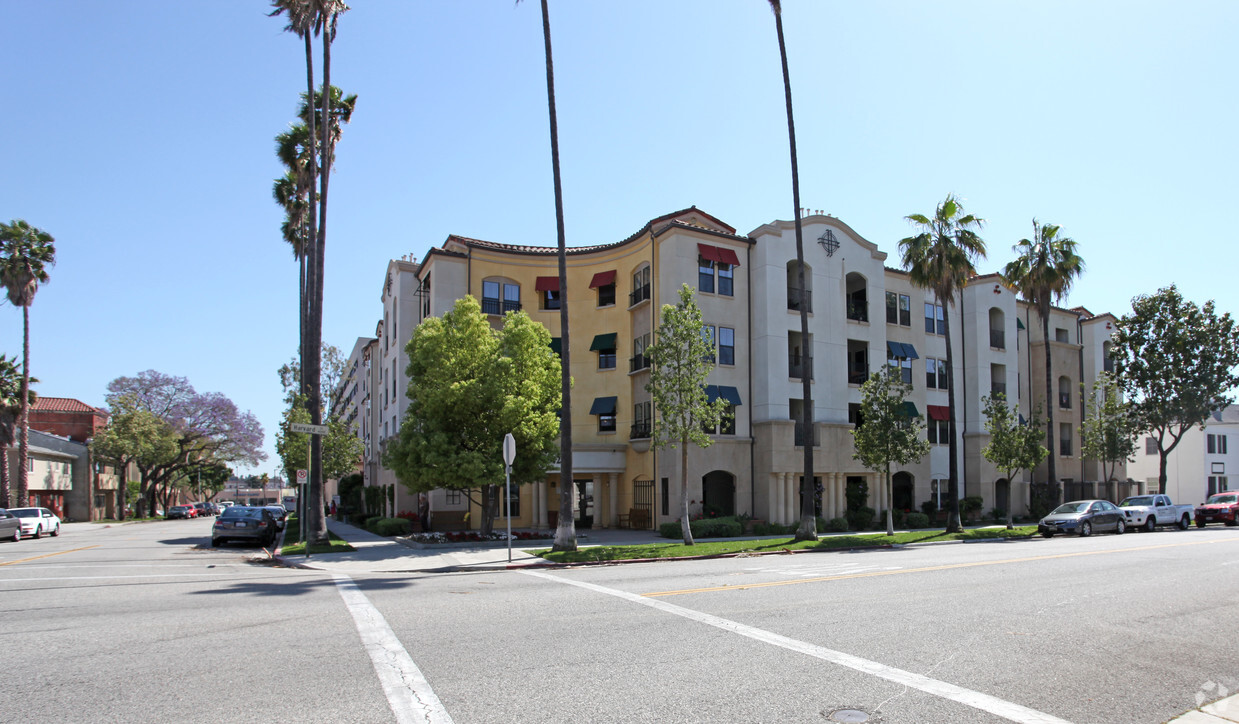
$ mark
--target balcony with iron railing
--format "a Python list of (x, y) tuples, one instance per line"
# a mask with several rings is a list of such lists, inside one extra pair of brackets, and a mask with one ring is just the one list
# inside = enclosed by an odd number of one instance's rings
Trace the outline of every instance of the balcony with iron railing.
[(630, 357), (630, 373), (639, 371), (648, 368), (650, 365), (650, 360), (643, 352)]
[(870, 374), (869, 370), (866, 366), (865, 368), (856, 368), (849, 371), (848, 376), (848, 384), (853, 385), (863, 385), (868, 379)]
[(1060, 393), (1059, 398), (1059, 405), (1060, 409), (1071, 409), (1071, 397), (1070, 393)]
[(639, 422), (631, 424), (629, 439), (647, 439), (651, 437), (652, 429), (651, 425), (647, 422)]
[(809, 375), (809, 379), (813, 380), (812, 357), (796, 354), (789, 354), (789, 378), (802, 379), (806, 368)]
[(805, 311), (812, 312), (812, 294), (811, 290), (804, 290), (797, 288), (788, 288), (787, 295), (787, 309), (793, 311), (799, 311), (801, 307), (801, 300), (804, 299)]
[(501, 315), (511, 311), (520, 311), (522, 308), (521, 302), (514, 300), (502, 300), (491, 298), (483, 298), (482, 303), (482, 310), (484, 314), (491, 315)]
[(629, 307), (636, 306), (636, 305), (651, 298), (651, 287), (647, 284), (631, 292), (629, 296), (630, 298)]
[(990, 344), (991, 348), (1001, 349), (1005, 349), (1005, 331), (1000, 329), (990, 329)]

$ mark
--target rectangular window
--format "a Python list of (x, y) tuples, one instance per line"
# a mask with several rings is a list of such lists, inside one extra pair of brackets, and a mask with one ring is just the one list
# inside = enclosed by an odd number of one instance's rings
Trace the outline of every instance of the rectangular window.
[(711, 351), (707, 358), (711, 363), (716, 362), (716, 357), (714, 352), (715, 348), (715, 343), (716, 337), (714, 325), (704, 325), (702, 329), (702, 336), (704, 341), (709, 347)]
[(925, 330), (927, 334), (932, 334), (945, 335), (945, 323), (944, 308), (940, 305), (929, 303), (925, 303)]
[(503, 283), (504, 295), (503, 312), (514, 311), (520, 311), (521, 307), (520, 298), (520, 287), (515, 284)]
[(651, 437), (652, 428), (651, 411), (652, 403), (648, 401), (634, 404), (634, 420), (630, 434), (630, 438), (637, 439), (647, 438)]
[(559, 290), (547, 290), (542, 293), (542, 309), (547, 310), (556, 310), (560, 309), (560, 294)]
[(661, 515), (665, 516), (669, 515), (669, 489), (670, 491), (669, 479), (665, 477), (661, 479), (660, 500)]
[(598, 350), (598, 369), (612, 369), (616, 368), (617, 358), (616, 348), (612, 347)]
[(1158, 454), (1158, 448), (1156, 439), (1152, 437), (1145, 437), (1145, 451), (1146, 455), (1154, 455)]
[(910, 359), (891, 357), (888, 360), (888, 365), (893, 371), (898, 373), (902, 381), (907, 384), (912, 384), (912, 364)]
[(886, 320), (888, 324), (898, 324), (897, 294), (893, 292), (886, 292)]
[(910, 296), (901, 294), (899, 297), (899, 322), (900, 326), (911, 327)]
[(650, 266), (644, 266), (633, 275), (633, 290), (630, 296), (630, 306), (634, 306), (643, 301), (650, 299)]
[(931, 444), (948, 445), (950, 440), (949, 429), (949, 421), (945, 420), (931, 420), (927, 420), (927, 434), (928, 440)]
[(599, 415), (599, 432), (614, 432), (616, 429), (616, 415), (613, 413), (603, 413)]
[(718, 262), (718, 294), (728, 296), (734, 296), (734, 269), (732, 265), (726, 263)]
[(1068, 330), (1063, 328), (1055, 328), (1055, 341), (1062, 343), (1069, 343)]
[(725, 365), (735, 365), (735, 333), (734, 329), (725, 327), (718, 327), (719, 336), (718, 349), (718, 364)]
[(601, 307), (608, 306), (612, 306), (615, 304), (616, 290), (616, 285), (612, 283), (598, 287), (598, 299), (597, 306)]
[(735, 418), (736, 416), (736, 406), (729, 404), (726, 409), (725, 414), (720, 424), (720, 434), (729, 435), (734, 435), (736, 430)]
[(1216, 445), (1216, 436), (1211, 434), (1207, 435), (1207, 453), (1211, 454), (1215, 454), (1217, 452)]
[(640, 336), (633, 339), (633, 348), (634, 352), (633, 356), (630, 360), (630, 372), (635, 372), (650, 366), (650, 362), (646, 354), (646, 351), (650, 344), (650, 333)]
[(1220, 434), (1217, 436), (1218, 440), (1218, 454), (1227, 454), (1227, 436), (1223, 434)]
[(699, 257), (699, 280), (698, 287), (700, 292), (707, 293), (713, 293), (715, 289), (714, 262), (708, 260), (703, 257)]
[(460, 490), (448, 490), (446, 493), (446, 501), (448, 505), (461, 505), (463, 496)]
[(1073, 455), (1072, 431), (1072, 427), (1070, 423), (1060, 423), (1059, 455), (1065, 457)]

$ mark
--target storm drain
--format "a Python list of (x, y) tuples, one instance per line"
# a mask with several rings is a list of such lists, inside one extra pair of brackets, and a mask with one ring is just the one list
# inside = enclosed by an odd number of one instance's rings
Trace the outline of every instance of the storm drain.
[(846, 724), (857, 724), (869, 721), (870, 715), (863, 711), (855, 709), (841, 709), (833, 712), (829, 717), (830, 721)]

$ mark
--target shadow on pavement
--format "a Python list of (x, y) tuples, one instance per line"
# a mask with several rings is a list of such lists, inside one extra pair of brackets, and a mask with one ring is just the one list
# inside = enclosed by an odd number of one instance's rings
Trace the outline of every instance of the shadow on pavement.
[[(260, 581), (239, 581), (210, 590), (193, 591), (191, 595), (234, 595), (238, 594), (264, 596), (298, 596), (324, 589), (336, 589), (334, 580), (321, 576), (284, 579), (274, 581), (267, 579)], [(358, 585), (366, 590), (394, 590), (410, 588), (415, 584), (415, 580), (407, 577), (376, 577), (368, 576), (362, 581), (358, 581)]]

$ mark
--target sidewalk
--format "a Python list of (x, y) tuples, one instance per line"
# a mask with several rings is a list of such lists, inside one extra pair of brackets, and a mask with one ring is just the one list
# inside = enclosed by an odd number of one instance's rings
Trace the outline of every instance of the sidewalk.
[(1239, 721), (1239, 694), (1218, 701), (1196, 710), (1190, 711), (1170, 721), (1176, 724), (1226, 724)]

